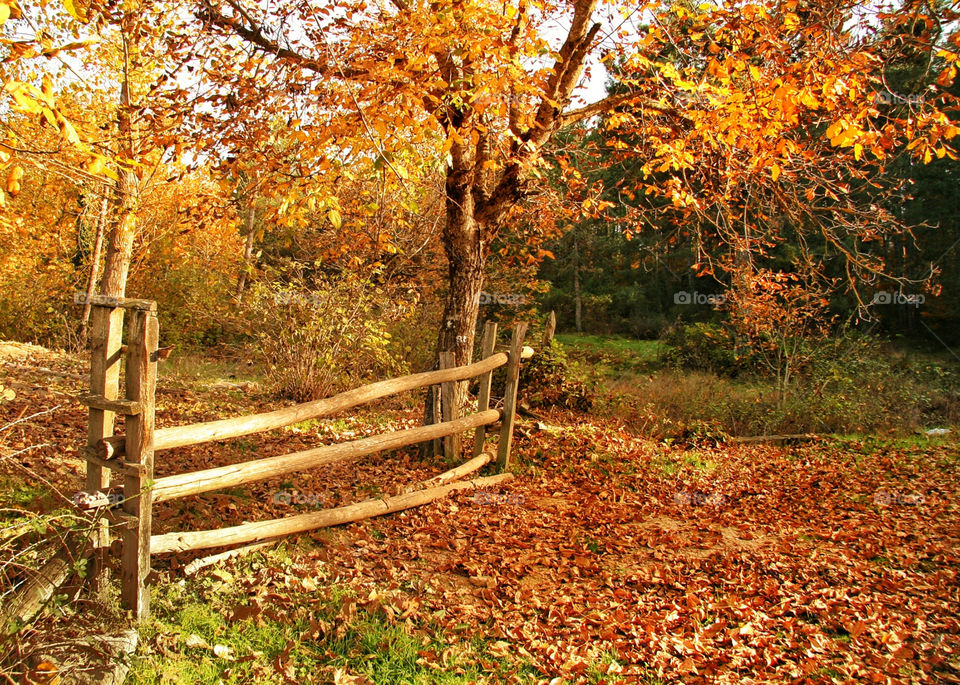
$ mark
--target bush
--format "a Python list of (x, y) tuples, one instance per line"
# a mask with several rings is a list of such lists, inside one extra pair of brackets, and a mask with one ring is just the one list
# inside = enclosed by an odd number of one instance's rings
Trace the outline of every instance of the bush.
[(551, 406), (588, 411), (593, 407), (594, 391), (583, 378), (577, 376), (562, 347), (555, 339), (538, 350), (532, 359), (526, 361), (521, 365), (520, 388), (526, 401), (533, 407), (547, 407)]
[(260, 284), (254, 286), (249, 307), (251, 330), (266, 364), (269, 384), (278, 396), (301, 402), (326, 397), (338, 391), (403, 371), (405, 366), (390, 353), (390, 336), (387, 327), (403, 315), (403, 310), (392, 305), (387, 297), (368, 282), (356, 277), (346, 276), (336, 280), (327, 280), (309, 286), (301, 280), (294, 280), (283, 286)]
[(666, 354), (668, 363), (676, 368), (698, 371), (709, 371), (719, 375), (736, 376), (750, 364), (749, 354), (745, 355), (738, 351), (735, 337), (732, 332), (718, 324), (709, 323), (676, 324), (667, 330), (660, 340), (668, 346)]
[(703, 436), (702, 424), (731, 435), (814, 433), (908, 432), (932, 427), (955, 426), (960, 418), (960, 384), (957, 366), (947, 361), (937, 362), (907, 355), (877, 339), (868, 336), (850, 335), (821, 341), (811, 361), (800, 371), (792, 391), (783, 402), (774, 385), (757, 374), (731, 380), (711, 371), (665, 370), (646, 377), (625, 377), (610, 387), (618, 411), (628, 414), (634, 426), (652, 436), (688, 440)]

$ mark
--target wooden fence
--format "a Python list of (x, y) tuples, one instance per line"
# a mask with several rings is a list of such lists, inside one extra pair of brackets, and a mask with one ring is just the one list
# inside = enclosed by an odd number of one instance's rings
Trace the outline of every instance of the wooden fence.
[[(109, 527), (119, 528), (122, 577), (121, 600), (139, 618), (149, 615), (149, 575), (151, 555), (255, 542), (398, 511), (428, 502), (455, 490), (496, 484), (508, 479), (520, 360), (534, 353), (523, 345), (527, 324), (516, 324), (508, 352), (495, 351), (497, 324), (485, 324), (480, 361), (464, 366), (454, 366), (451, 355), (442, 355), (440, 369), (369, 384), (334, 396), (265, 413), (159, 429), (154, 426), (158, 351), (158, 327), (155, 302), (122, 298), (95, 297), (91, 335), (91, 394), (80, 399), (89, 409), (87, 445), (83, 453), (87, 462), (86, 491), (80, 500), (89, 508), (102, 507), (106, 513), (94, 543), (103, 552), (111, 548)], [(152, 535), (152, 504), (236, 486), (428, 441), (438, 441), (448, 459), (459, 455), (459, 435), (473, 429), (472, 459), (423, 483), (412, 492), (284, 518), (203, 531), (187, 531)], [(357, 407), (370, 401), (430, 386), (440, 386), (442, 422), (287, 454), (154, 479), (154, 453), (161, 450), (258, 433)], [(484, 450), (486, 428), (502, 420), (496, 456), (499, 475), (462, 482), (457, 481), (495, 458)], [(461, 417), (454, 401), (456, 383), (479, 377), (478, 408), (474, 413)], [(492, 371), (507, 366), (507, 385), (502, 410), (489, 408)], [(122, 512), (111, 513), (108, 492), (111, 471), (122, 474)], [(115, 415), (124, 415), (125, 434), (113, 435)], [(120, 360), (125, 359), (124, 396), (120, 397)], [(126, 342), (122, 328), (126, 317)]]

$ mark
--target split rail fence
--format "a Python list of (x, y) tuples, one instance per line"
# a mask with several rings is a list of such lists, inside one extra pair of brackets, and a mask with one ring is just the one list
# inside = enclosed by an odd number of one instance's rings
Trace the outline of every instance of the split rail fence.
[[(264, 413), (158, 429), (154, 427), (159, 333), (156, 304), (152, 301), (93, 296), (90, 394), (80, 399), (89, 409), (87, 445), (83, 452), (87, 463), (86, 489), (79, 501), (89, 508), (102, 507), (106, 513), (93, 545), (102, 551), (111, 548), (110, 527), (120, 530), (121, 578), (123, 604), (139, 618), (149, 615), (149, 576), (151, 555), (257, 542), (406, 509), (435, 499), (455, 490), (494, 485), (508, 478), (520, 362), (534, 352), (523, 344), (527, 323), (516, 324), (508, 351), (496, 351), (497, 324), (485, 324), (480, 361), (455, 367), (450, 353), (441, 356), (440, 369), (373, 383), (330, 397)], [(237, 486), (433, 440), (449, 459), (460, 455), (459, 435), (472, 429), (474, 436), (471, 459), (403, 494), (272, 520), (252, 522), (220, 529), (151, 534), (152, 512), (155, 503)], [(154, 478), (154, 455), (158, 451), (263, 432), (350, 409), (397, 393), (438, 386), (442, 422), (277, 456)], [(487, 426), (501, 421), (496, 457), (499, 475), (457, 482), (495, 458), (484, 450)], [(461, 417), (455, 401), (457, 383), (479, 377), (477, 411)], [(507, 380), (502, 409), (490, 409), (490, 393), (493, 370), (507, 366)], [(122, 474), (122, 512), (109, 511), (110, 472)], [(124, 434), (114, 435), (115, 416), (124, 415)], [(123, 398), (120, 394), (120, 360), (125, 359)]]

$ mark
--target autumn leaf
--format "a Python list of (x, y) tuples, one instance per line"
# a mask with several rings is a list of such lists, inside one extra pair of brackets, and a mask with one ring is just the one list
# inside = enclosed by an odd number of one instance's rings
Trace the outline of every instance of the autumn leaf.
[(332, 208), (327, 211), (327, 217), (333, 227), (339, 230), (342, 226), (342, 217), (339, 211)]
[(21, 180), (24, 174), (23, 168), (19, 165), (14, 165), (10, 170), (7, 179), (7, 192), (12, 196), (16, 196), (21, 190)]
[(81, 11), (77, 0), (62, 0), (63, 5), (67, 12), (78, 21), (86, 23), (87, 19)]

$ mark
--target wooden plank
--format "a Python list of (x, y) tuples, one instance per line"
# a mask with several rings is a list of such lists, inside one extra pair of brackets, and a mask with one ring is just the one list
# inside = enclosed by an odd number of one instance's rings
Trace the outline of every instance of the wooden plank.
[[(90, 339), (90, 393), (110, 399), (117, 399), (119, 392), (120, 360), (118, 354), (122, 345), (124, 309), (95, 308), (91, 314)], [(96, 587), (105, 588), (108, 580), (104, 555), (110, 544), (109, 521), (100, 519), (90, 541), (96, 550), (90, 572)], [(87, 447), (95, 449), (106, 438), (113, 435), (116, 416), (113, 412), (90, 407), (88, 414)], [(98, 464), (87, 462), (84, 489), (93, 492), (108, 488), (110, 484), (110, 472)]]
[(157, 364), (155, 355), (158, 345), (159, 332), (156, 314), (151, 311), (136, 309), (131, 312), (127, 336), (129, 350), (125, 381), (127, 398), (141, 405), (142, 411), (126, 418), (126, 461), (139, 466), (139, 470), (127, 470), (124, 475), (124, 500), (122, 506), (124, 513), (137, 518), (137, 524), (123, 529), (121, 600), (139, 621), (146, 619), (150, 612), (150, 595), (147, 580), (150, 571), (152, 512), (151, 482), (153, 478), (155, 403)]
[[(70, 536), (60, 541), (61, 547), (55, 556), (44, 564), (39, 570), (32, 572), (24, 582), (8, 594), (5, 587), (3, 604), (0, 608), (0, 635), (11, 636), (19, 627), (29, 623), (50, 601), (58, 590), (73, 576), (80, 561), (88, 557), (92, 551), (92, 546), (81, 536)], [(8, 677), (9, 682), (14, 682)]]
[[(158, 429), (154, 437), (154, 451), (218, 440), (222, 440), (270, 430), (350, 409), (384, 397), (449, 381), (457, 381), (469, 379), (505, 365), (509, 356), (501, 351), (477, 363), (466, 366), (419, 373), (369, 384), (334, 396), (265, 413), (201, 423)], [(119, 456), (124, 453), (123, 440), (121, 436), (96, 446), (100, 457)]]
[(141, 413), (142, 408), (139, 402), (127, 399), (109, 399), (101, 395), (91, 395), (79, 397), (78, 401), (85, 406), (127, 416), (135, 415)]
[(436, 424), (378, 435), (346, 443), (329, 445), (294, 453), (160, 478), (155, 481), (153, 492), (153, 501), (158, 502), (244, 484), (332, 463), (355, 459), (375, 453), (415, 444), (454, 433), (459, 433), (499, 421), (500, 410), (489, 410), (482, 413), (471, 415), (453, 422)]
[[(457, 382), (449, 381), (441, 384), (441, 413), (442, 421), (448, 423), (456, 420), (459, 416), (459, 408), (456, 401)], [(444, 458), (449, 461), (459, 459), (461, 444), (459, 434), (450, 434), (443, 438), (443, 448)], [(454, 354), (452, 351), (444, 351), (439, 354), (440, 369), (450, 369), (456, 366)]]
[(169, 533), (152, 537), (151, 547), (156, 554), (242, 544), (347, 523), (396, 512), (425, 504), (457, 491), (496, 485), (512, 478), (512, 473), (453, 483), (390, 497), (370, 499), (355, 504), (279, 519), (248, 523), (237, 526), (205, 531)]
[(528, 325), (525, 321), (514, 325), (510, 351), (510, 360), (507, 366), (507, 378), (503, 409), (503, 420), (498, 448), (498, 470), (505, 471), (510, 467), (510, 456), (511, 452), (515, 419), (519, 372), (524, 339)]
[[(481, 359), (485, 359), (494, 353), (498, 326), (497, 322), (487, 321), (484, 327), (481, 352)], [(489, 404), (492, 376), (492, 370), (480, 376), (479, 381), (478, 402), (477, 411), (485, 411), (489, 408)], [(486, 427), (478, 427), (474, 436), (473, 457), (479, 456), (483, 451), (486, 435)]]
[(113, 297), (101, 295), (93, 295), (87, 296), (78, 292), (74, 299), (76, 304), (89, 304), (95, 307), (110, 309), (120, 309), (146, 311), (157, 311), (157, 306), (155, 301), (121, 297)]

